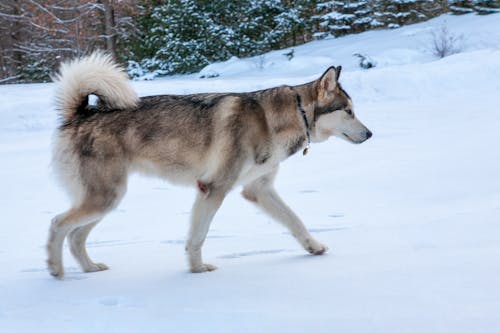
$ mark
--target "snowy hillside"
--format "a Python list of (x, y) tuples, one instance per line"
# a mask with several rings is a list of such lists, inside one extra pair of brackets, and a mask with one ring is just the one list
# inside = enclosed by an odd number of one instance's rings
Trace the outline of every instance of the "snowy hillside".
[[(110, 270), (92, 274), (81, 273), (66, 247), (64, 253), (66, 276), (62, 282), (51, 278), (45, 269), (45, 245), (50, 218), (68, 208), (68, 201), (50, 171), (51, 135), (58, 122), (51, 103), (53, 84), (0, 86), (0, 200), (2, 212), (0, 239), (0, 332), (423, 332), (500, 332), (500, 176), (500, 14), (485, 15), (448, 16), (394, 30), (374, 31), (337, 39), (316, 41), (294, 49), (294, 58), (288, 62), (285, 49), (250, 59), (235, 59), (207, 67), (199, 74), (152, 81), (133, 82), (140, 95), (218, 91), (249, 91), (284, 84), (300, 84), (314, 79), (330, 65), (343, 65), (341, 83), (354, 100), (357, 116), (375, 133), (372, 139), (358, 146), (336, 139), (312, 147), (307, 157), (297, 154), (283, 164), (277, 180), (277, 189), (317, 239), (331, 248), (325, 256), (310, 256), (277, 224), (239, 196), (239, 188), (230, 194), (215, 217), (203, 250), (206, 262), (217, 265), (220, 269), (206, 274), (189, 274), (183, 248), (195, 189), (173, 186), (160, 180), (135, 176), (130, 179), (127, 195), (118, 208), (90, 234), (88, 246), (91, 257), (110, 266)], [(431, 33), (445, 22), (452, 33), (463, 36), (462, 52), (440, 60), (429, 51)], [(359, 69), (355, 52), (369, 55), (378, 65), (370, 70)], [(218, 74), (217, 78), (199, 79), (206, 73)]]

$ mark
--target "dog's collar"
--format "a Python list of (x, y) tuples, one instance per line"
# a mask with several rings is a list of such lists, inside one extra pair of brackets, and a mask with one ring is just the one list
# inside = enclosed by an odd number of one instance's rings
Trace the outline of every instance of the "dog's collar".
[(310, 146), (311, 140), (310, 141), (309, 123), (306, 112), (303, 107), (302, 104), (301, 96), (297, 93), (296, 97), (297, 101), (298, 110), (299, 110), (302, 116), (306, 129), (307, 140), (307, 144), (303, 151), (303, 155), (306, 155)]

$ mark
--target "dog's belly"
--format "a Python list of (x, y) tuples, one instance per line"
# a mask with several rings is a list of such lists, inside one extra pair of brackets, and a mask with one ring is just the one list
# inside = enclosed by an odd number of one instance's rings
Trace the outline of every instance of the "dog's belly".
[(157, 177), (165, 180), (170, 182), (170, 183), (182, 185), (192, 185), (196, 184), (197, 177), (197, 173), (193, 170), (184, 166), (180, 165), (171, 164), (167, 165), (160, 165), (146, 160), (141, 161), (137, 161), (133, 164), (132, 169), (133, 172), (137, 172), (143, 175)]
[(247, 156), (243, 166), (237, 175), (235, 181), (231, 174), (233, 172), (226, 168), (222, 168), (220, 154), (208, 154), (198, 159), (187, 160), (176, 159), (172, 158), (168, 159), (158, 159), (154, 160), (146, 158), (136, 159), (131, 166), (131, 171), (136, 172), (148, 176), (158, 177), (174, 184), (191, 186), (195, 186), (199, 181), (208, 184), (216, 180), (224, 182), (229, 181), (227, 184), (229, 188), (247, 184), (275, 170), (285, 155), (281, 150), (275, 149), (269, 159), (263, 163), (257, 164), (254, 156)]
[[(137, 172), (143, 175), (161, 178), (171, 183), (181, 185), (196, 185), (198, 180), (211, 181), (207, 179), (206, 180), (193, 170), (184, 167), (171, 165), (167, 167), (158, 165), (149, 161), (141, 161), (133, 164), (131, 172)], [(273, 171), (277, 167), (277, 163), (269, 162), (261, 165), (257, 165), (254, 163), (248, 163), (242, 170), (233, 186), (234, 187), (247, 184)]]

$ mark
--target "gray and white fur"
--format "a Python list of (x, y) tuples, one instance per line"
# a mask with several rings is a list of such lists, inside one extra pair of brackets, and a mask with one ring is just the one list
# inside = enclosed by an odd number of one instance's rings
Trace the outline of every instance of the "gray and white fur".
[[(352, 101), (339, 83), (340, 67), (329, 67), (318, 80), (298, 86), (284, 86), (248, 93), (226, 93), (148, 96), (139, 98), (131, 86), (126, 74), (108, 55), (100, 52), (63, 64), (55, 78), (57, 85), (57, 108), (62, 122), (55, 133), (53, 163), (63, 186), (71, 197), (71, 208), (53, 218), (49, 233), (48, 250), (48, 267), (51, 274), (59, 278), (63, 277), (62, 253), (64, 240), (68, 238), (71, 252), (86, 273), (107, 269), (107, 265), (92, 262), (86, 251), (85, 244), (90, 231), (109, 212), (116, 207), (126, 192), (128, 174), (135, 172), (157, 176), (172, 182), (197, 187), (197, 195), (192, 211), (190, 229), (186, 247), (191, 272), (202, 272), (214, 270), (215, 266), (203, 262), (201, 250), (213, 217), (229, 191), (239, 185), (243, 185), (243, 197), (254, 203), (287, 228), (307, 252), (317, 255), (323, 254), (328, 248), (312, 237), (300, 219), (281, 199), (274, 188), (273, 182), (281, 162), (307, 145), (309, 135), (312, 142), (323, 141), (334, 135), (353, 143), (360, 143), (370, 138), (371, 132), (354, 116)], [(89, 105), (89, 94), (99, 97), (97, 105)], [(300, 114), (303, 109), (306, 119)]]

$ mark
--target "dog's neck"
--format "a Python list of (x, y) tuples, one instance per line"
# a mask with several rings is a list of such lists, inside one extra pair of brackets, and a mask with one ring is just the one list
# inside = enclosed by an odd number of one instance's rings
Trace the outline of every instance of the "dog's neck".
[[(307, 148), (313, 139), (314, 119), (313, 108), (311, 108), (311, 102), (315, 100), (314, 91), (314, 82), (296, 86), (282, 86), (259, 91), (255, 95), (259, 103), (265, 111), (267, 124), (273, 135), (273, 140), (285, 149), (286, 158), (303, 149), (307, 152), (303, 147), (307, 144)], [(297, 96), (301, 99), (299, 103)], [(301, 114), (303, 110), (305, 117)]]

